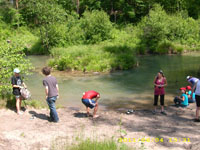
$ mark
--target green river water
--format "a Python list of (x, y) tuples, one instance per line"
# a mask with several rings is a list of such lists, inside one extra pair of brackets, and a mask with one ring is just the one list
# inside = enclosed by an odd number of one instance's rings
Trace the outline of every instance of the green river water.
[[(191, 53), (193, 54), (182, 55), (176, 55), (168, 56), (170, 55), (148, 56), (140, 56), (138, 59), (139, 67), (128, 71), (120, 71), (108, 74), (80, 75), (75, 75), (64, 73), (53, 73), (57, 78), (60, 90), (60, 97), (57, 101), (57, 103), (62, 105), (68, 107), (84, 108), (81, 102), (82, 93), (88, 90), (96, 90), (101, 94), (101, 98), (99, 102), (100, 105), (100, 109), (124, 110), (132, 108), (151, 108), (153, 103), (153, 94), (154, 90), (153, 82), (154, 78), (159, 70), (162, 69), (167, 79), (168, 83), (166, 90), (166, 96), (165, 101), (167, 105), (173, 102), (173, 97), (179, 94), (179, 87), (187, 85), (186, 76), (191, 75), (196, 77), (200, 77), (200, 53)], [(29, 56), (29, 58), (37, 70), (33, 74), (29, 76), (26, 82), (28, 87), (32, 94), (32, 99), (43, 101), (45, 104), (45, 99), (44, 88), (42, 84), (42, 81), (44, 77), (40, 72), (41, 68), (46, 65), (49, 56)]]

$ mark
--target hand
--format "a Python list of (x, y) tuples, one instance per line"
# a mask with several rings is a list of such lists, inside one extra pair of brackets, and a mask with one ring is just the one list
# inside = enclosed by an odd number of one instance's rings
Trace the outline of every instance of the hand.
[(24, 87), (22, 86), (17, 86), (21, 89)]
[(59, 95), (58, 94), (57, 99), (59, 99)]

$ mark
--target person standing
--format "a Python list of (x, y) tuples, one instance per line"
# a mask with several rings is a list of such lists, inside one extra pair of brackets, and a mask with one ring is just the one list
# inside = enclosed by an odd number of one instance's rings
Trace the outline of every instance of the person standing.
[(42, 69), (42, 73), (46, 76), (43, 80), (43, 84), (45, 88), (46, 100), (50, 110), (50, 121), (54, 122), (58, 122), (59, 120), (59, 119), (56, 109), (55, 103), (59, 95), (59, 89), (57, 81), (55, 77), (51, 75), (51, 69), (49, 67), (45, 67)]
[(157, 112), (156, 108), (157, 110), (157, 105), (159, 96), (160, 96), (161, 112), (162, 114), (166, 115), (166, 112), (164, 110), (164, 103), (165, 89), (163, 89), (167, 86), (167, 82), (166, 78), (163, 73), (162, 70), (160, 70), (154, 80), (154, 109), (153, 113), (155, 114)]
[[(87, 115), (90, 116), (90, 112), (89, 114), (90, 108), (92, 108), (90, 109), (94, 108), (93, 117), (93, 118), (97, 118), (99, 116), (97, 115), (96, 114), (96, 113), (98, 109), (98, 99), (100, 98), (100, 94), (98, 92), (91, 90), (92, 91), (88, 91), (84, 93), (83, 92), (82, 102), (86, 107)], [(91, 100), (95, 98), (96, 98), (95, 100)]]
[(188, 82), (192, 87), (193, 89), (193, 86), (200, 80), (198, 78), (190, 76), (187, 76), (187, 80)]
[(14, 75), (11, 79), (11, 83), (13, 88), (13, 95), (15, 96), (16, 100), (16, 111), (18, 115), (22, 115), (23, 113), (19, 110), (21, 110), (21, 106), (22, 98), (20, 91), (21, 88), (24, 87), (26, 88), (26, 86), (22, 79), (21, 78), (20, 73), (19, 75), (20, 71), (18, 68), (15, 68), (14, 71)]
[(199, 116), (200, 104), (200, 80), (197, 82), (196, 83), (193, 88), (192, 91), (193, 94), (195, 90), (195, 94), (196, 106), (196, 118), (193, 120), (196, 122), (200, 122)]

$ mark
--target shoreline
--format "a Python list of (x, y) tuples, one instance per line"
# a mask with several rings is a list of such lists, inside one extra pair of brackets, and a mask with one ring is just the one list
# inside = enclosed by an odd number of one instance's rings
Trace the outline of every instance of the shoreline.
[[(138, 61), (136, 61), (136, 67), (135, 65), (132, 69), (124, 70), (117, 70), (106, 72), (98, 72), (94, 71), (90, 72), (85, 72), (78, 70), (67, 70), (61, 71), (54, 69), (52, 69), (52, 74), (56, 76), (65, 77), (75, 77), (73, 76), (77, 77), (92, 76), (105, 75), (119, 73), (126, 71), (129, 71), (134, 69), (140, 67), (140, 65)], [(199, 57), (200, 55), (200, 51), (196, 50), (197, 51), (186, 51), (185, 53), (185, 51), (181, 54), (164, 54), (164, 56), (175, 56), (179, 55), (184, 56), (194, 56)], [(145, 54), (143, 55), (137, 55), (137, 57), (152, 56), (158, 56), (163, 54)], [(48, 60), (53, 56), (47, 55), (28, 55), (28, 57), (33, 56), (35, 57), (40, 56), (48, 57), (47, 61)], [(42, 67), (36, 67), (38, 68), (31, 71), (34, 72), (35, 72), (40, 74), (41, 72)], [(48, 66), (47, 62), (46, 61), (46, 66)]]
[[(101, 116), (98, 119), (87, 118), (84, 109), (71, 108), (69, 107), (58, 109), (58, 114), (60, 118), (59, 123), (52, 123), (48, 121), (49, 111), (48, 109), (39, 109), (28, 108), (23, 115), (17, 115), (14, 111), (7, 109), (0, 109), (1, 124), (0, 125), (0, 138), (0, 149), (7, 149), (12, 150), (19, 149), (24, 150), (28, 149), (32, 150), (41, 149), (51, 149), (53, 145), (59, 149), (64, 149), (63, 146), (67, 143), (78, 143), (75, 138), (88, 139), (86, 138), (102, 140), (114, 138), (114, 140), (118, 143), (119, 138), (136, 139), (136, 142), (122, 142), (133, 149), (138, 149), (145, 148), (149, 150), (163, 150), (167, 149), (178, 150), (188, 149), (195, 150), (195, 146), (200, 146), (199, 142), (200, 132), (200, 123), (192, 122), (195, 115), (195, 104), (191, 104), (186, 108), (178, 108), (171, 106), (166, 107), (167, 116), (158, 113), (154, 116), (151, 111), (143, 109), (144, 110), (135, 110), (132, 114), (128, 115), (127, 114), (109, 110), (96, 112)], [(142, 138), (146, 139), (151, 138), (149, 139), (163, 138), (164, 142), (146, 141), (141, 141)], [(185, 142), (182, 140), (175, 142), (169, 141), (170, 139), (174, 141), (176, 139), (189, 138), (190, 142)]]

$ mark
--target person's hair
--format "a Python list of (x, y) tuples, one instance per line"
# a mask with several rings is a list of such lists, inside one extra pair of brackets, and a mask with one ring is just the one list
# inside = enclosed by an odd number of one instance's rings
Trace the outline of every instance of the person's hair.
[(51, 69), (49, 67), (45, 67), (42, 69), (42, 73), (45, 75), (49, 75), (51, 73)]
[(161, 69), (159, 72), (162, 76), (163, 77), (165, 77), (163, 71)]

